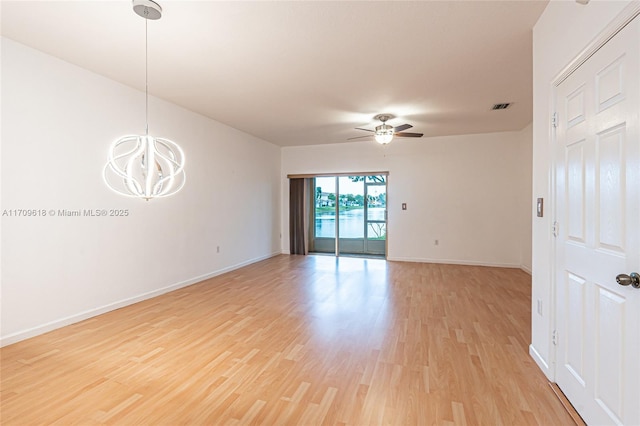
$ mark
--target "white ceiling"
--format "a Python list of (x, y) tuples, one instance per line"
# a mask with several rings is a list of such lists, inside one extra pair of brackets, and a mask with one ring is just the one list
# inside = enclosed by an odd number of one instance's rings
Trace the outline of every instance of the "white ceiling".
[[(250, 1), (159, 1), (164, 10), (162, 20), (149, 22), (149, 93), (281, 146), (347, 142), (347, 138), (364, 135), (354, 127), (374, 127), (373, 116), (380, 112), (398, 116), (390, 124), (412, 123), (412, 131), (431, 136), (521, 130), (532, 120), (532, 28), (548, 1)], [(144, 91), (144, 20), (133, 12), (130, 1), (1, 1), (2, 35), (133, 87)], [(490, 111), (493, 103), (514, 102), (508, 110)]]

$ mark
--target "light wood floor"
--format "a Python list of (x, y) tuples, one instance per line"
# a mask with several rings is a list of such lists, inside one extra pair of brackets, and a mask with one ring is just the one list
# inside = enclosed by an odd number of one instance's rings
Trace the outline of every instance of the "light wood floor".
[(389, 262), (383, 260), (313, 256), (279, 256), (162, 296), (131, 306), (1, 349), (1, 424), (29, 424), (288, 424), (297, 425), (330, 424), (368, 425), (373, 424), (572, 425), (572, 421), (529, 356), (530, 328), (530, 277), (522, 271), (511, 269)]

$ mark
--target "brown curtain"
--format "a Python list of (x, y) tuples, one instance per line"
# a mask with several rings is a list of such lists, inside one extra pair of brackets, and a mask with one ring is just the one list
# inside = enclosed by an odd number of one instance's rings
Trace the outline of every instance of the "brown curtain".
[(309, 179), (299, 178), (290, 178), (290, 210), (289, 214), (290, 222), (290, 253), (306, 255), (308, 252), (308, 207), (309, 203), (308, 196)]

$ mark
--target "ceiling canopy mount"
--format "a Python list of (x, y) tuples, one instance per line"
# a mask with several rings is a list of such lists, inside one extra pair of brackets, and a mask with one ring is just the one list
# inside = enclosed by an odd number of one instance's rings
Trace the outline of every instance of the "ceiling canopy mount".
[(151, 0), (133, 0), (133, 8), (134, 12), (145, 19), (156, 20), (160, 19), (162, 15), (162, 10), (161, 6), (157, 3)]

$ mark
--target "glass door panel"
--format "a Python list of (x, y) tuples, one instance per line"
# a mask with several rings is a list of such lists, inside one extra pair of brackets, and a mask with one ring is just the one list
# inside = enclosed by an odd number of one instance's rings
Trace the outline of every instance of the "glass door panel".
[(340, 254), (361, 254), (365, 252), (364, 244), (365, 238), (364, 211), (364, 182), (361, 176), (341, 176), (338, 180), (339, 204), (338, 225), (339, 245), (339, 250)]
[(367, 213), (366, 218), (366, 223), (367, 233), (365, 243), (365, 251), (370, 254), (380, 254), (384, 255), (386, 251), (386, 188), (386, 182), (384, 182), (384, 176), (378, 176), (384, 183), (378, 182), (373, 179), (367, 180), (366, 187), (366, 197), (367, 201), (366, 206)]
[(314, 218), (313, 236), (311, 238), (310, 251), (314, 252), (329, 253), (335, 253), (336, 217), (336, 211), (337, 207), (336, 200), (336, 177), (318, 177), (314, 179), (315, 183)]

